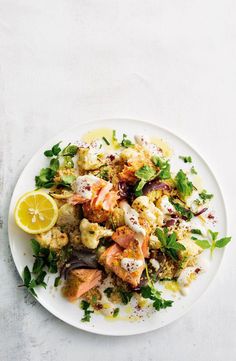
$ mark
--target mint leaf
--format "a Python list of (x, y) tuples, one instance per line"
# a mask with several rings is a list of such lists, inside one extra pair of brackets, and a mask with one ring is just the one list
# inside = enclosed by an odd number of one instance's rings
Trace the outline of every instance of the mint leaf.
[(28, 287), (30, 283), (31, 279), (31, 274), (29, 269), (28, 266), (25, 266), (25, 267), (23, 271), (23, 281), (25, 286)]
[(141, 294), (143, 298), (152, 300), (153, 302), (153, 307), (158, 311), (162, 309), (164, 309), (168, 307), (171, 307), (173, 303), (173, 301), (169, 300), (164, 300), (161, 296), (161, 292), (155, 289), (153, 285), (149, 285), (141, 287)]
[(219, 248), (223, 248), (224, 247), (231, 241), (231, 237), (225, 237), (223, 238), (219, 239), (221, 240), (216, 241), (215, 246), (215, 247)]
[(61, 142), (60, 142), (56, 144), (52, 147), (52, 152), (54, 156), (56, 156), (60, 153), (61, 149), (59, 146)]
[(208, 240), (196, 240), (195, 243), (203, 249), (207, 249), (211, 247), (211, 246)]

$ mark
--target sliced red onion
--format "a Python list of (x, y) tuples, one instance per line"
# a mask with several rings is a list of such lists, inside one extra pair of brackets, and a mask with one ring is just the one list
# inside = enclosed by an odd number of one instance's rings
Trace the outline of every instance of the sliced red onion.
[(175, 223), (175, 219), (169, 219), (171, 220), (167, 220), (165, 225), (166, 227), (170, 227), (174, 225)]
[(203, 209), (196, 213), (194, 213), (195, 218), (196, 217), (200, 215), (209, 209), (207, 208), (203, 208)]
[(170, 191), (171, 189), (171, 187), (167, 184), (158, 180), (153, 180), (145, 184), (145, 186), (143, 188), (143, 194), (145, 195), (153, 191), (158, 190), (166, 190)]

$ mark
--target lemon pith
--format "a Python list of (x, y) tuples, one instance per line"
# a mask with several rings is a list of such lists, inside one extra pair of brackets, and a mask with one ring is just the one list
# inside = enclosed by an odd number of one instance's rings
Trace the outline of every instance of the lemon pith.
[(56, 203), (54, 199), (49, 195), (45, 192), (41, 191), (32, 191), (24, 194), (18, 201), (16, 205), (14, 214), (16, 223), (20, 228), (26, 232), (31, 234), (35, 234), (45, 232), (52, 228), (55, 224), (57, 220), (58, 216), (58, 208)]

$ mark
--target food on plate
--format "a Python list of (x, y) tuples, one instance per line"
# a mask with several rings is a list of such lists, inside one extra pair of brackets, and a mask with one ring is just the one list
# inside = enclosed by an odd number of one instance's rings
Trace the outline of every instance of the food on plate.
[[(210, 204), (213, 194), (197, 186), (195, 180), (197, 172), (191, 156), (182, 155), (178, 157), (168, 150), (166, 143), (162, 140), (155, 144), (142, 135), (136, 135), (132, 141), (125, 133), (119, 141), (115, 130), (111, 130), (108, 137), (94, 137), (87, 142), (79, 140), (73, 144), (63, 145), (61, 141), (43, 153), (48, 160), (48, 167), (41, 169), (35, 179), (36, 190), (23, 195), (16, 204), (15, 219), (18, 226), (24, 231), (35, 236), (31, 240), (34, 262), (32, 267), (26, 266), (23, 271), (23, 284), (35, 297), (39, 286), (46, 288), (45, 278), (48, 273), (57, 274), (54, 281), (54, 287), (70, 302), (79, 301), (81, 308), (84, 312), (83, 322), (89, 322), (93, 313), (98, 313), (110, 318), (122, 319), (122, 306), (131, 308), (129, 319), (135, 314), (136, 319), (173, 306), (174, 301), (173, 292), (186, 295), (190, 285), (207, 269), (204, 254), (213, 255), (215, 248), (222, 248), (229, 243), (232, 237), (220, 237), (214, 229), (215, 221), (210, 209)], [(174, 291), (165, 297), (165, 289)], [(176, 161), (179, 167), (176, 172)]]

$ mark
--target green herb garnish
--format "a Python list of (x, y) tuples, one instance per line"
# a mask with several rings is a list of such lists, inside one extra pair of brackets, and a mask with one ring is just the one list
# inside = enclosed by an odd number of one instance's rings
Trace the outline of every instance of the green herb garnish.
[(168, 234), (168, 230), (165, 226), (164, 230), (162, 230), (159, 228), (156, 229), (155, 233), (162, 245), (161, 250), (170, 256), (174, 261), (178, 261), (178, 251), (185, 250), (185, 246), (178, 242), (177, 241), (177, 236), (175, 232)]
[(191, 156), (179, 156), (179, 159), (183, 160), (185, 164), (186, 163), (192, 163), (192, 159)]
[(78, 150), (78, 146), (74, 145), (73, 145), (69, 143), (64, 149), (63, 148), (62, 154), (64, 157), (68, 156), (73, 157), (75, 156)]
[(141, 294), (143, 298), (152, 300), (153, 302), (153, 307), (154, 307), (156, 311), (167, 308), (167, 307), (171, 307), (173, 303), (174, 302), (170, 300), (166, 300), (161, 297), (161, 292), (156, 289), (155, 288), (153, 285), (149, 285), (141, 287)]
[(103, 136), (102, 138), (104, 142), (108, 145), (110, 145), (110, 143), (107, 139), (107, 138)]
[(59, 146), (61, 142), (60, 142), (56, 144), (49, 150), (46, 150), (44, 153), (45, 156), (47, 157), (51, 157), (56, 156), (60, 153), (61, 149)]
[(193, 234), (197, 234), (202, 236), (202, 233), (200, 229), (192, 229), (191, 232)]
[(206, 192), (208, 191), (204, 190), (200, 193), (199, 194), (200, 197), (203, 201), (204, 204), (207, 200), (209, 200), (213, 198), (213, 194), (210, 194)]
[(135, 145), (128, 139), (126, 134), (123, 134), (123, 138), (121, 142), (121, 146), (125, 147), (126, 148), (133, 146)]
[(191, 168), (191, 173), (196, 175), (197, 173), (196, 169), (195, 169), (193, 165)]
[(149, 181), (155, 178), (157, 174), (155, 170), (149, 166), (145, 165), (135, 172), (135, 176), (140, 179), (140, 180), (136, 186), (135, 191), (136, 196), (138, 196), (142, 194), (142, 190), (145, 184)]
[(215, 248), (222, 248), (226, 246), (231, 240), (231, 237), (224, 237), (218, 240), (217, 241), (218, 233), (219, 232), (213, 232), (212, 230), (208, 230), (209, 233), (211, 237), (211, 243), (207, 240), (196, 240), (195, 243), (199, 246), (204, 249), (210, 249), (211, 255), (212, 255)]
[(89, 310), (90, 304), (90, 303), (84, 300), (82, 300), (80, 304), (80, 308), (84, 311), (84, 315), (82, 319), (80, 320), (83, 322), (89, 322), (91, 318), (91, 313), (95, 313), (94, 312), (93, 310)]
[(119, 289), (119, 293), (123, 304), (126, 305), (129, 303), (133, 295), (133, 293), (128, 291), (122, 290), (124, 289)]
[(169, 179), (171, 178), (170, 169), (170, 165), (168, 160), (161, 159), (161, 158), (157, 156), (153, 156), (152, 159), (153, 164), (159, 168), (159, 171), (157, 175), (159, 179)]
[(113, 312), (113, 318), (116, 318), (118, 316), (120, 309), (119, 308), (115, 308)]
[(186, 175), (183, 171), (184, 170), (179, 170), (179, 171), (176, 176), (175, 179), (177, 189), (180, 195), (184, 198), (191, 195), (193, 190), (193, 186), (192, 182), (188, 179)]

